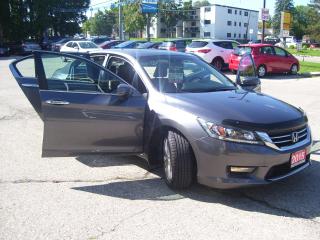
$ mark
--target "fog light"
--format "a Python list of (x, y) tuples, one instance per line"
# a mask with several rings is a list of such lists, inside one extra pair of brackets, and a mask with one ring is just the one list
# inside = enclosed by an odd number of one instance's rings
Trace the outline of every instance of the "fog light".
[(233, 173), (252, 173), (255, 169), (255, 167), (241, 167), (231, 166), (230, 168), (230, 172)]

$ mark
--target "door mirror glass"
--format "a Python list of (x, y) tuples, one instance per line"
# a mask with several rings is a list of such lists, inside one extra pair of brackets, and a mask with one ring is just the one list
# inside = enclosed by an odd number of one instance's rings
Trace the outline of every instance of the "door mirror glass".
[(251, 54), (247, 54), (243, 55), (239, 63), (236, 81), (236, 83), (246, 90), (251, 91), (261, 91), (261, 86), (260, 88), (261, 83), (259, 78), (257, 74), (253, 58), (252, 58)]
[(127, 99), (131, 94), (132, 96), (133, 90), (129, 85), (125, 84), (119, 84), (117, 88), (117, 92), (116, 92), (118, 97), (121, 99)]

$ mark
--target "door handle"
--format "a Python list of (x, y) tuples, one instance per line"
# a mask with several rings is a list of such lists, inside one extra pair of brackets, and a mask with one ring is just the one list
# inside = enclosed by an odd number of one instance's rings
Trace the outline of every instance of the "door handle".
[(66, 101), (54, 100), (48, 100), (44, 101), (48, 104), (53, 105), (66, 105), (70, 104), (70, 103)]

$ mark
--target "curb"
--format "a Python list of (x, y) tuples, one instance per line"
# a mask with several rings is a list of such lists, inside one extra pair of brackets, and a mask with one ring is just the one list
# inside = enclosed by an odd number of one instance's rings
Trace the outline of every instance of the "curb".
[(299, 73), (300, 76), (309, 77), (315, 77), (320, 76), (320, 72), (306, 72), (304, 73)]

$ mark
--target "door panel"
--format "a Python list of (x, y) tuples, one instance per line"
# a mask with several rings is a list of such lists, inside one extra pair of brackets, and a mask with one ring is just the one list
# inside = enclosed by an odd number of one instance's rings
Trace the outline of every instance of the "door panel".
[[(65, 54), (49, 53), (40, 53), (35, 57), (42, 61), (42, 72), (45, 72), (44, 77), (40, 78), (40, 95), (44, 121), (43, 156), (71, 156), (78, 155), (82, 153), (138, 153), (142, 152), (143, 131), (144, 116), (146, 101), (138, 92), (132, 89), (132, 94), (126, 99), (120, 98), (117, 94), (117, 86), (124, 83), (122, 80), (101, 66), (87, 59), (82, 58)], [(41, 74), (41, 69), (37, 69)]]
[(39, 87), (38, 80), (35, 76), (35, 65), (34, 58), (33, 56), (24, 58), (14, 62), (10, 65), (10, 69), (19, 86), (28, 100), (31, 104), (34, 109), (38, 114), (42, 119), (41, 108), (41, 104), (39, 92)]
[(279, 72), (286, 72), (290, 71), (291, 65), (291, 61), (288, 59), (286, 51), (278, 47), (274, 47), (275, 55), (277, 59), (276, 60), (277, 62), (275, 63), (279, 66), (278, 67)]

